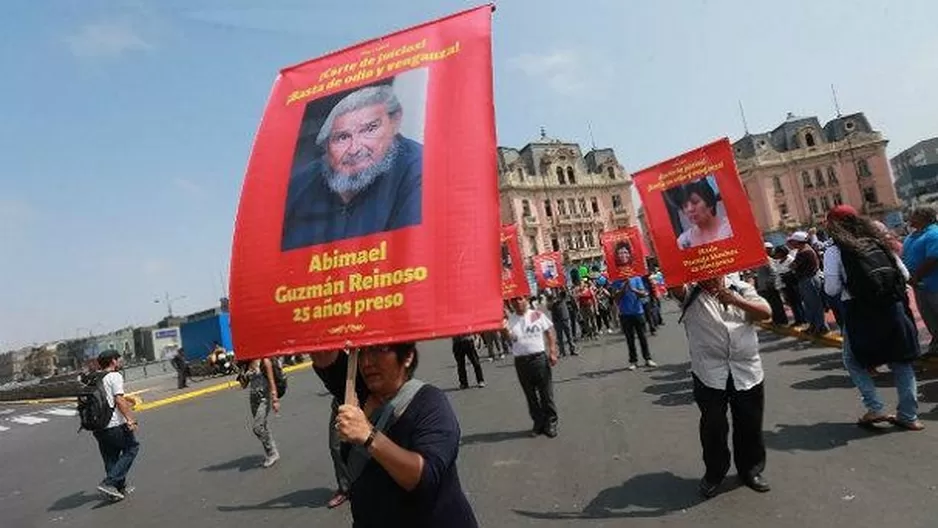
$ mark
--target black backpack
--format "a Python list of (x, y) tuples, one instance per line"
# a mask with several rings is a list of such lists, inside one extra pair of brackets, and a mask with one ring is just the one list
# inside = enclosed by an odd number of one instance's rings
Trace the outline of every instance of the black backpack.
[(846, 286), (853, 298), (866, 304), (885, 305), (890, 305), (905, 299), (905, 280), (896, 263), (893, 253), (883, 244), (877, 240), (869, 238), (860, 239), (859, 249), (840, 247), (842, 261), (847, 280)]
[(287, 390), (287, 378), (279, 362), (276, 358), (272, 358), (271, 361), (277, 393), (277, 398), (279, 399), (283, 397)]
[(98, 431), (106, 428), (112, 418), (115, 408), (109, 405), (103, 383), (103, 379), (109, 372), (104, 371), (92, 373), (82, 380), (84, 384), (83, 390), (77, 395), (77, 410), (80, 421), (80, 430)]

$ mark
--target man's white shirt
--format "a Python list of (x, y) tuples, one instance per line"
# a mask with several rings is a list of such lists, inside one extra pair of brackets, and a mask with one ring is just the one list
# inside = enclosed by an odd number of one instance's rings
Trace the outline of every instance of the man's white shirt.
[(545, 314), (536, 310), (529, 309), (521, 316), (511, 312), (508, 317), (508, 332), (512, 339), (512, 356), (517, 357), (531, 355), (545, 352), (546, 346), (544, 334), (552, 328), (553, 324)]

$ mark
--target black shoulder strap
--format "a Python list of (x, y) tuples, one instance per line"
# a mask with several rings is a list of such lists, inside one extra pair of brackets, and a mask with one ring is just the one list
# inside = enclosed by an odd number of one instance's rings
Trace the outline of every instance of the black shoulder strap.
[(682, 323), (688, 309), (692, 303), (696, 301), (699, 296), (702, 292), (702, 288), (698, 284), (694, 284), (691, 288), (686, 297), (682, 306), (682, 311), (678, 321), (679, 324)]

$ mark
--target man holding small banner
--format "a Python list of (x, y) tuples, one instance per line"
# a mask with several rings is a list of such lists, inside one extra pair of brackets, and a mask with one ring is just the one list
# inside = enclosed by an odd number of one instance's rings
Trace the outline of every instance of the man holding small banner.
[(747, 283), (728, 277), (732, 272), (755, 268), (765, 263), (766, 259), (760, 234), (737, 172), (729, 140), (725, 138), (636, 173), (634, 179), (646, 211), (647, 219), (669, 291), (682, 305), (682, 318), (689, 343), (695, 400), (701, 413), (699, 429), (706, 472), (699, 486), (701, 495), (708, 499), (716, 495), (731, 465), (730, 450), (726, 442), (729, 429), (727, 410), (731, 408), (733, 419), (733, 455), (738, 475), (743, 484), (758, 492), (771, 490), (763, 475), (766, 455), (763, 437), (764, 379), (755, 324), (772, 316), (769, 304)]

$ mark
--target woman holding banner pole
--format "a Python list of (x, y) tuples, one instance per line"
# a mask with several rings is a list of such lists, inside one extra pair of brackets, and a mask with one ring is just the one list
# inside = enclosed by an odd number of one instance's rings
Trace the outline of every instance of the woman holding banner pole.
[[(358, 382), (354, 387), (361, 405), (346, 402), (339, 407), (334, 426), (343, 443), (342, 455), (347, 465), (350, 479), (349, 499), (356, 528), (395, 526), (475, 528), (478, 524), (471, 507), (462, 490), (456, 466), (461, 432), (454, 412), (442, 390), (412, 378), (419, 362), (415, 342), (369, 347), (358, 352)], [(339, 399), (345, 394), (347, 374), (355, 372), (349, 365), (349, 355), (339, 352), (317, 354), (314, 367), (328, 390)]]

